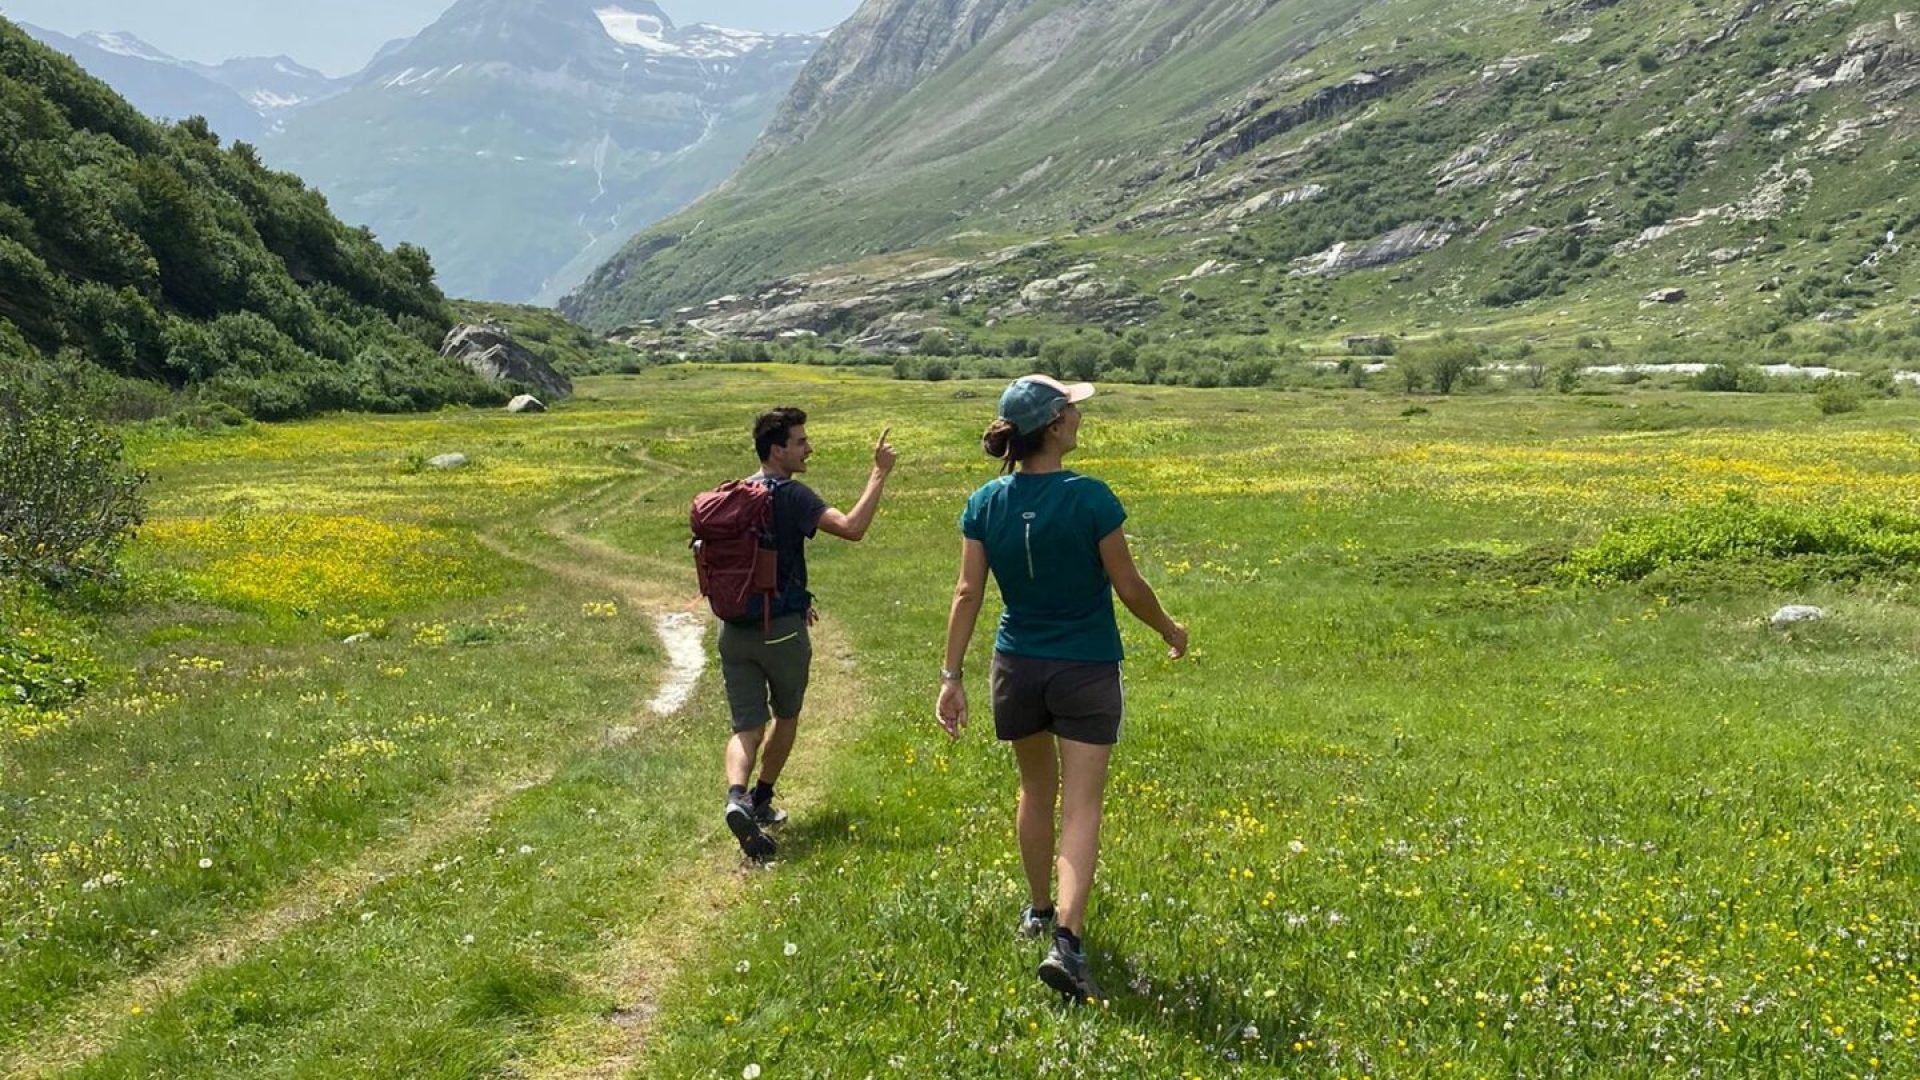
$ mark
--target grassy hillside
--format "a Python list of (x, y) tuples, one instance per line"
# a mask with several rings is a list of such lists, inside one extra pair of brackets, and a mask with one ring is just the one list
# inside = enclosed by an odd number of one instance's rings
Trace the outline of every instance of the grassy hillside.
[[(976, 445), (998, 383), (909, 384), (807, 367), (670, 368), (586, 382), (556, 413), (331, 418), (202, 436), (146, 431), (133, 456), (162, 479), (131, 565), (146, 601), (89, 617), (5, 609), (0, 666), (29, 654), (29, 700), (0, 703), (0, 1073), (34, 1076), (457, 1075), (739, 1077), (906, 1075), (1311, 1076), (1911, 1076), (1920, 1066), (1915, 974), (1920, 761), (1912, 664), (1920, 404), (1903, 399), (1824, 419), (1797, 397), (1652, 391), (1409, 400), (1399, 394), (1108, 387), (1088, 405), (1077, 466), (1115, 487), (1142, 567), (1193, 634), (1194, 654), (1174, 665), (1129, 623), (1128, 728), (1117, 753), (1089, 942), (1110, 1003), (1063, 1010), (1031, 975), (1040, 953), (1011, 932), (1023, 898), (1012, 835), (1013, 767), (984, 718), (987, 616), (968, 668), (976, 722), (955, 744), (931, 720), (960, 502), (994, 471)], [(813, 545), (823, 622), (778, 865), (747, 872), (718, 816), (725, 705), (710, 666), (684, 706), (654, 710), (669, 664), (653, 620), (690, 609), (685, 500), (750, 466), (749, 418), (773, 400), (813, 411), (814, 486), (841, 506), (859, 489), (874, 434), (889, 424), (902, 461), (866, 543)], [(1825, 606), (1827, 621), (1775, 632), (1764, 618), (1792, 600)], [(458, 449), (473, 461), (457, 474), (419, 469), (420, 457)]]
[(425, 251), (405, 245), (389, 253), (367, 231), (345, 228), (297, 178), (265, 169), (246, 143), (224, 147), (202, 122), (156, 126), (71, 62), (0, 19), (0, 331), (0, 359), (13, 366), (49, 360), (87, 365), (127, 379), (155, 382), (262, 417), (286, 417), (327, 409), (402, 410), (499, 399), (503, 393), (435, 352), (452, 320)]
[[(1451, 328), (1567, 345), (1580, 335), (1751, 349), (1778, 336), (1830, 330), (1867, 336), (1905, 330), (1919, 318), (1920, 278), (1912, 253), (1913, 93), (1920, 85), (1920, 16), (1879, 0), (1844, 5), (1596, 3), (1525, 7), (1487, 3), (1184, 0), (1086, 5), (1041, 0), (908, 90), (823, 116), (804, 138), (757, 156), (729, 186), (640, 238), (568, 301), (568, 309), (599, 327), (739, 294), (719, 315), (885, 295), (843, 319), (850, 335), (885, 315), (928, 309), (956, 330), (1006, 325), (1144, 327), (1159, 340), (1237, 333), (1319, 343), (1356, 333), (1419, 336)], [(1071, 270), (1082, 289), (1048, 288)]]

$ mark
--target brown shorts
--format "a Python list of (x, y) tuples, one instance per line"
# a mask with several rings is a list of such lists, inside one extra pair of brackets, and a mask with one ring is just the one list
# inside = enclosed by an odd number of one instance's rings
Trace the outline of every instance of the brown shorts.
[(990, 687), (996, 734), (1001, 741), (1014, 741), (1047, 732), (1071, 741), (1108, 746), (1118, 741), (1124, 716), (1124, 694), (1119, 664), (1041, 659), (994, 652)]

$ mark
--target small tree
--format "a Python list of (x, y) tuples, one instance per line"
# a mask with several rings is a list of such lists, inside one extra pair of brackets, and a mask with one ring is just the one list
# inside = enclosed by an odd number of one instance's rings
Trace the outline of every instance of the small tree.
[(1404, 391), (1410, 395), (1424, 388), (1427, 382), (1426, 366), (1423, 359), (1417, 356), (1403, 356), (1394, 364), (1394, 372), (1398, 377)]
[(1456, 387), (1465, 385), (1480, 363), (1480, 350), (1469, 341), (1448, 339), (1417, 350), (1406, 350), (1413, 355), (1407, 357), (1411, 366), (1419, 368), (1436, 391), (1442, 394), (1450, 394)]
[(1583, 375), (1583, 368), (1579, 358), (1572, 356), (1563, 356), (1553, 365), (1553, 380), (1555, 391), (1564, 394), (1569, 394), (1580, 388)]
[(0, 385), (0, 576), (36, 579), (54, 587), (83, 579), (108, 580), (114, 576), (119, 549), (143, 521), (144, 508), (140, 493), (145, 476), (126, 467), (121, 441), (114, 433), (47, 395), (14, 383)]

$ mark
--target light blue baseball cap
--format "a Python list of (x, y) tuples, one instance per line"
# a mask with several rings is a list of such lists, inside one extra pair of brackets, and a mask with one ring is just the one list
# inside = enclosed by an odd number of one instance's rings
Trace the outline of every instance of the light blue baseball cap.
[(1068, 404), (1079, 403), (1095, 395), (1095, 387), (1090, 383), (1064, 384), (1046, 375), (1034, 374), (1017, 379), (1008, 386), (999, 399), (998, 416), (1012, 424), (1021, 435), (1030, 435), (1052, 422)]

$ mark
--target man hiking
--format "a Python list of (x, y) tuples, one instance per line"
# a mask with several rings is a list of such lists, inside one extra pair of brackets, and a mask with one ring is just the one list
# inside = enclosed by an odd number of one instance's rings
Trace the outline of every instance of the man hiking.
[[(753, 440), (762, 468), (745, 482), (771, 488), (770, 540), (777, 560), (771, 591), (750, 598), (742, 615), (722, 621), (718, 649), (733, 731), (724, 760), (728, 784), (725, 822), (747, 856), (759, 862), (773, 857), (777, 845), (764, 829), (785, 820), (786, 814), (773, 805), (775, 786), (792, 751), (813, 657), (808, 628), (818, 619), (807, 584), (806, 545), (818, 530), (854, 543), (863, 539), (872, 523), (896, 456), (884, 430), (873, 450), (873, 467), (864, 490), (850, 513), (832, 508), (795, 476), (805, 472), (814, 449), (806, 433), (807, 414), (798, 408), (782, 407), (763, 412), (754, 422)], [(760, 777), (748, 791), (757, 757)]]

